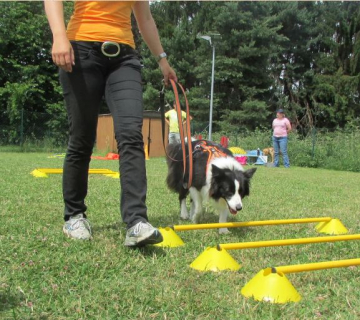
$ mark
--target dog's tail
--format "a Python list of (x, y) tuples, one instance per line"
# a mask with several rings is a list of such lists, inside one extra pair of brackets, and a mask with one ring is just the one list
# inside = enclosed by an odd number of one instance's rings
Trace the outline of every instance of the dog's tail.
[(166, 149), (167, 155), (168, 174), (166, 181), (168, 186), (171, 191), (179, 192), (183, 187), (183, 159), (182, 148), (181, 144), (169, 144)]
[(177, 143), (173, 144), (168, 144), (168, 147), (167, 145), (166, 149), (167, 160), (168, 166), (170, 162), (177, 161), (181, 161), (183, 157), (182, 152), (182, 147), (180, 143)]

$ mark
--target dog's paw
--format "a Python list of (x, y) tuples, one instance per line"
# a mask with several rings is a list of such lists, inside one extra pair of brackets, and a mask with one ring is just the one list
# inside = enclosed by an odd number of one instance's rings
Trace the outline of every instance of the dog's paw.
[(220, 228), (219, 231), (220, 236), (222, 234), (230, 234), (231, 232), (226, 228)]
[(189, 215), (188, 214), (184, 215), (186, 214), (181, 214), (180, 217), (180, 219), (185, 220), (189, 220)]
[(201, 219), (201, 215), (193, 215), (191, 219), (192, 223), (195, 224), (199, 224)]

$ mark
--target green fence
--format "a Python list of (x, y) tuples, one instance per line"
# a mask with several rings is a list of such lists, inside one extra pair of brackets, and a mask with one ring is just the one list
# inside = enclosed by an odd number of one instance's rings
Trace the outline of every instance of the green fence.
[(11, 120), (11, 122), (0, 122), (0, 145), (6, 145), (23, 146), (27, 144), (39, 145), (51, 145), (55, 147), (65, 146), (67, 141), (67, 130), (68, 126), (66, 118), (62, 113), (57, 116), (51, 115), (47, 113), (31, 112), (22, 110), (16, 118)]

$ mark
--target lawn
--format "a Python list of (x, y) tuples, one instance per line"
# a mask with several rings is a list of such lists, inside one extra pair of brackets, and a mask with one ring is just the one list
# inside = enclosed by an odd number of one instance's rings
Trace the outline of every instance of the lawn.
[[(190, 269), (189, 264), (207, 247), (222, 243), (322, 236), (315, 232), (313, 224), (232, 229), (231, 234), (219, 236), (216, 230), (189, 231), (178, 233), (187, 245), (177, 248), (160, 248), (154, 247), (132, 250), (123, 247), (125, 229), (119, 218), (119, 183), (117, 179), (95, 175), (89, 178), (88, 217), (92, 224), (94, 240), (86, 242), (78, 242), (65, 238), (62, 233), (62, 212), (61, 175), (53, 175), (48, 178), (35, 178), (29, 174), (34, 168), (62, 168), (62, 159), (50, 158), (44, 153), (20, 153), (0, 152), (0, 195), (0, 319), (216, 319), (360, 319), (360, 267), (352, 267), (294, 274), (289, 274), (288, 278), (302, 296), (301, 302), (281, 305), (273, 305), (244, 298), (240, 293), (241, 288), (259, 271), (264, 267), (355, 258), (360, 258), (360, 241), (354, 241), (231, 251), (231, 255), (243, 266), (238, 272), (207, 273)], [(329, 216), (339, 218), (351, 233), (360, 233), (360, 173), (301, 168), (279, 169), (260, 167), (253, 178), (250, 198), (244, 199), (244, 209), (231, 221), (242, 221)], [(148, 159), (148, 213), (152, 224), (158, 227), (189, 222), (180, 221), (177, 196), (166, 189), (165, 180), (167, 170), (164, 158)], [(92, 160), (91, 167), (117, 170), (117, 161)], [(208, 208), (203, 222), (217, 222), (217, 216)]]

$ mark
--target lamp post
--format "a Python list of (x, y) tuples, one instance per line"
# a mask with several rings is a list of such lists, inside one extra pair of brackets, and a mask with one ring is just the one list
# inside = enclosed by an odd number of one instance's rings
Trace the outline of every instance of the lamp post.
[[(205, 41), (209, 41), (209, 43), (212, 48), (212, 66), (211, 85), (211, 90), (210, 103), (209, 122), (209, 131), (208, 140), (212, 140), (212, 121), (213, 105), (213, 101), (214, 81), (214, 77), (215, 57), (215, 45), (213, 41), (212, 43), (212, 39), (211, 36), (207, 35), (202, 35), (199, 34), (198, 33), (197, 38), (207, 40)], [(220, 34), (211, 34), (214, 36), (220, 36)]]

